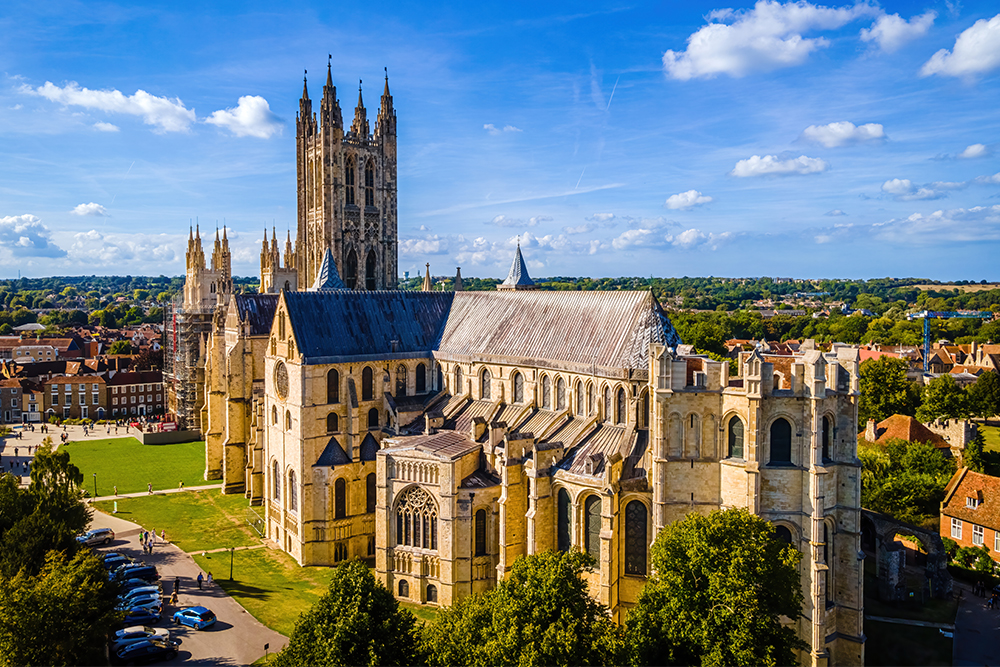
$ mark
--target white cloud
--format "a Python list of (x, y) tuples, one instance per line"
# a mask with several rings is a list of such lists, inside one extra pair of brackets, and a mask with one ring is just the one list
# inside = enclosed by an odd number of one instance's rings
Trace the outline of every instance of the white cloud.
[(591, 216), (587, 217), (586, 220), (594, 222), (605, 223), (611, 223), (615, 218), (615, 214), (611, 213), (596, 213)]
[(178, 235), (136, 233), (132, 234), (108, 233), (103, 235), (95, 230), (72, 235), (72, 243), (69, 248), (69, 260), (79, 265), (92, 265), (98, 262), (119, 267), (130, 264), (137, 267), (148, 266), (150, 262), (172, 263), (180, 259), (174, 248), (180, 247), (181, 239)]
[(29, 214), (24, 215), (0, 217), (0, 248), (6, 249), (16, 257), (44, 257), (53, 258), (66, 256), (66, 252), (52, 242), (50, 230), (36, 216)]
[(589, 224), (585, 224), (577, 226), (568, 226), (563, 228), (563, 231), (567, 234), (583, 234), (592, 232), (596, 229), (596, 225), (587, 223)]
[(740, 160), (730, 174), (737, 177), (751, 177), (769, 175), (783, 176), (788, 175), (801, 175), (825, 172), (828, 168), (828, 164), (820, 158), (810, 158), (804, 155), (791, 159), (781, 159), (773, 155), (760, 156), (755, 155), (747, 159)]
[(623, 250), (635, 247), (650, 247), (663, 245), (670, 236), (664, 237), (661, 233), (656, 230), (641, 228), (627, 230), (617, 237), (612, 240), (612, 246), (618, 250)]
[(929, 11), (921, 15), (913, 17), (908, 21), (897, 14), (888, 14), (880, 16), (869, 29), (861, 29), (860, 38), (866, 42), (876, 42), (881, 49), (886, 52), (893, 52), (897, 50), (907, 42), (925, 34), (933, 23), (937, 15), (935, 11)]
[(848, 215), (842, 210), (838, 209), (834, 209), (824, 214), (824, 215), (833, 217), (844, 216)]
[(91, 202), (91, 203), (77, 205), (72, 212), (74, 215), (83, 216), (108, 217), (109, 216), (105, 207), (99, 204)]
[(522, 130), (512, 125), (506, 125), (502, 128), (497, 128), (494, 124), (490, 123), (491, 124), (484, 124), (483, 127), (489, 134), (495, 136), (500, 134), (504, 132), (522, 132)]
[(732, 239), (735, 235), (730, 232), (726, 232), (719, 234), (711, 233), (707, 233), (695, 228), (684, 231), (674, 236), (667, 236), (666, 240), (676, 247), (680, 247), (686, 249), (692, 249), (696, 247), (706, 247), (714, 250), (724, 243)]
[(238, 137), (248, 136), (265, 139), (282, 132), (282, 120), (270, 110), (268, 102), (262, 96), (252, 96), (248, 95), (239, 98), (237, 107), (213, 112), (204, 122), (227, 129), (234, 135)]
[(666, 208), (674, 210), (684, 210), (693, 208), (693, 207), (709, 203), (714, 199), (710, 196), (704, 195), (699, 191), (693, 189), (685, 192), (672, 195), (668, 197), (665, 203)]
[(399, 250), (400, 254), (408, 256), (419, 255), (426, 255), (443, 254), (448, 252), (448, 244), (447, 239), (442, 238), (437, 235), (428, 235), (423, 238), (400, 239), (399, 244)]
[(884, 183), (881, 188), (883, 192), (894, 195), (903, 195), (914, 191), (915, 189), (912, 183), (909, 179), (891, 179)]
[(120, 128), (113, 124), (105, 122), (96, 122), (93, 126), (96, 130), (104, 132), (119, 132)]
[(847, 144), (884, 139), (886, 137), (882, 124), (870, 123), (857, 126), (847, 120), (823, 125), (811, 125), (803, 131), (801, 137), (805, 140), (823, 145), (828, 148), (838, 147)]
[(534, 216), (529, 219), (529, 226), (535, 226), (543, 222), (551, 222), (554, 218), (547, 216)]
[(668, 76), (681, 80), (725, 74), (736, 77), (802, 64), (814, 50), (827, 46), (829, 42), (823, 38), (805, 38), (802, 33), (812, 30), (830, 30), (838, 28), (857, 18), (880, 13), (874, 6), (861, 3), (849, 7), (831, 8), (811, 4), (805, 1), (782, 3), (771, 0), (759, 0), (751, 10), (718, 9), (709, 14), (709, 23), (687, 38), (687, 50), (680, 52), (667, 50), (663, 56), (663, 66)]
[(904, 218), (891, 220), (873, 225), (872, 230), (879, 239), (900, 243), (911, 244), (932, 243), (938, 245), (945, 243), (995, 241), (1000, 240), (1000, 205), (939, 210), (927, 215), (916, 213)]
[(489, 223), (499, 227), (520, 227), (529, 226), (527, 227), (537, 226), (542, 221), (552, 219), (541, 216), (532, 217), (527, 221), (520, 219), (510, 218), (505, 215), (496, 215)]
[(979, 143), (970, 145), (956, 157), (969, 159), (988, 156), (991, 152), (984, 144)]
[(936, 74), (960, 77), (969, 77), (987, 72), (1000, 66), (1000, 13), (989, 20), (981, 19), (959, 35), (952, 50), (942, 49), (935, 53), (923, 66), (920, 71), (921, 76), (928, 76)]
[(153, 126), (158, 133), (187, 131), (196, 118), (194, 109), (186, 109), (181, 100), (154, 96), (142, 90), (138, 90), (134, 95), (127, 96), (116, 90), (107, 90), (101, 91), (82, 88), (75, 82), (69, 82), (63, 88), (48, 82), (36, 89), (25, 85), (21, 90), (67, 106), (74, 106), (141, 117), (145, 124)]
[(908, 179), (891, 179), (882, 184), (882, 191), (893, 196), (898, 201), (929, 200), (936, 199), (946, 196), (941, 190), (957, 189), (965, 185), (958, 183), (936, 183), (929, 186), (917, 186)]

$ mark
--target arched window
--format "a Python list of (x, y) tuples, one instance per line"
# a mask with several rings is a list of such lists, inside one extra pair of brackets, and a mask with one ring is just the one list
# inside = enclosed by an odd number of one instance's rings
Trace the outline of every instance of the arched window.
[(285, 430), (291, 430), (292, 426), (292, 418), (290, 412), (286, 410), (285, 419)]
[(643, 503), (637, 500), (633, 500), (627, 504), (625, 514), (625, 573), (631, 575), (646, 575), (647, 545), (647, 508)]
[(596, 409), (596, 397), (595, 388), (592, 383), (588, 383), (587, 390), (587, 415), (592, 416)]
[(778, 525), (779, 526), (775, 526), (775, 538), (787, 544), (792, 545), (792, 536), (791, 532), (787, 527)]
[(519, 404), (524, 402), (524, 379), (522, 373), (515, 372), (513, 380), (513, 403)]
[(272, 466), (273, 496), (273, 500), (280, 501), (281, 479), (278, 461), (274, 460)]
[(334, 519), (341, 519), (346, 517), (347, 499), (346, 480), (343, 477), (336, 479), (334, 486)]
[(376, 509), (377, 498), (376, 491), (376, 477), (375, 473), (369, 473), (366, 478), (366, 513), (374, 513)]
[(481, 376), (481, 400), (490, 400), (491, 396), (491, 374), (489, 369), (484, 369)]
[(831, 453), (831, 441), (832, 435), (831, 422), (828, 416), (824, 416), (822, 419), (822, 460), (827, 461), (832, 460)]
[(432, 584), (428, 584), (426, 590), (427, 595), (426, 596), (427, 602), (431, 602), (436, 603), (438, 600), (437, 590), (436, 586)]
[(327, 433), (335, 433), (339, 431), (339, 418), (337, 414), (330, 412), (327, 417)]
[(357, 287), (358, 269), (358, 258), (356, 252), (352, 249), (348, 254), (345, 264), (345, 286), (349, 289), (354, 289)]
[(289, 470), (288, 477), (288, 504), (289, 510), (294, 512), (298, 510), (297, 501), (297, 492), (296, 475), (294, 470)]
[(546, 409), (551, 409), (551, 385), (549, 376), (544, 376), (542, 380), (542, 407)]
[(627, 420), (625, 392), (623, 388), (618, 388), (616, 395), (616, 412), (615, 419), (616, 423), (624, 424)]
[(377, 408), (371, 408), (368, 413), (368, 429), (370, 430), (375, 429), (379, 427), (379, 412)]
[(770, 464), (786, 465), (791, 463), (791, 426), (788, 421), (783, 418), (780, 418), (771, 424), (770, 433)]
[(611, 391), (609, 386), (605, 386), (603, 394), (604, 412), (603, 417), (605, 421), (609, 422), (613, 421), (612, 405), (611, 398)]
[(397, 526), (397, 544), (436, 551), (437, 547), (437, 510), (433, 500), (429, 494), (419, 487), (411, 487), (404, 491), (397, 502), (396, 516)]
[(373, 382), (373, 372), (371, 368), (366, 366), (363, 370), (362, 375), (362, 400), (364, 401), (373, 400), (374, 395)]
[(455, 386), (454, 393), (458, 395), (465, 393), (463, 372), (461, 366), (456, 365), (455, 370)]
[(590, 494), (585, 501), (585, 551), (597, 559), (600, 560), (601, 505), (601, 501), (599, 497)]
[(401, 580), (398, 585), (399, 597), (409, 598), (409, 586), (407, 580)]
[(556, 381), (556, 410), (562, 410), (566, 409), (566, 382), (562, 377), (558, 377)]
[(649, 428), (650, 420), (650, 400), (648, 392), (644, 392), (641, 401), (640, 422), (639, 426), (643, 428)]
[(475, 517), (475, 556), (483, 556), (487, 554), (487, 514), (484, 509), (476, 510)]
[(737, 416), (733, 416), (728, 423), (728, 457), (736, 459), (744, 459), (744, 426), (742, 420)]
[(396, 370), (395, 395), (397, 397), (405, 397), (407, 393), (407, 370), (405, 365), (399, 364)]
[(569, 550), (572, 544), (571, 535), (570, 513), (571, 503), (568, 492), (564, 489), (560, 489), (557, 496), (558, 511), (557, 526), (557, 543), (558, 550), (564, 552)]
[(374, 250), (370, 250), (366, 260), (365, 276), (366, 274), (366, 289), (372, 291), (377, 289), (376, 278), (377, 266), (377, 259)]
[(334, 404), (339, 402), (339, 372), (335, 369), (331, 369), (327, 375), (327, 403)]
[(369, 160), (365, 166), (365, 206), (375, 206), (375, 193), (374, 195), (375, 175), (374, 164), (372, 160)]
[(576, 400), (576, 407), (575, 414), (578, 416), (585, 416), (585, 398), (580, 381), (576, 382), (574, 391)]
[(350, 156), (347, 160), (345, 168), (345, 203), (353, 206), (356, 202), (355, 194), (356, 190), (356, 165), (354, 156)]
[(415, 375), (415, 390), (417, 394), (426, 393), (426, 367), (423, 363), (417, 364)]
[(273, 405), (272, 404), (272, 409), (271, 413), (272, 419), (272, 424), (276, 426), (278, 423), (278, 414), (277, 407)]

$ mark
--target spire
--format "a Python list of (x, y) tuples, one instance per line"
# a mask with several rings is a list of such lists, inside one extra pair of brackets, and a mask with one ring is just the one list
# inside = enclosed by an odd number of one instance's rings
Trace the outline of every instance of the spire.
[(351, 132), (359, 139), (366, 140), (369, 135), (369, 126), (363, 101), (362, 94), (361, 81), (359, 78), (359, 96), (354, 118), (351, 128)]
[(189, 225), (189, 241), (193, 241), (194, 237), (193, 226)]
[(328, 54), (328, 74), (326, 86), (333, 87), (332, 74), (332, 54)]
[(320, 113), (322, 122), (324, 128), (342, 128), (343, 124), (341, 112), (337, 99), (336, 90), (332, 77), (332, 55), (328, 55), (328, 66), (327, 79), (323, 89), (323, 97), (321, 103), (321, 109)]
[(460, 267), (457, 267), (456, 272), (456, 276), (454, 284), (454, 291), (459, 292), (464, 291), (464, 287), (461, 276)]
[(347, 290), (339, 275), (330, 249), (326, 247), (320, 268), (315, 281), (309, 291)]
[(195, 231), (195, 239), (199, 241), (200, 241), (200, 228), (198, 224), (196, 222)]
[(225, 225), (224, 224), (223, 231), (223, 237), (222, 237), (224, 242), (227, 242), (227, 232), (226, 234), (227, 229)]
[(383, 95), (383, 98), (390, 97), (389, 87), (388, 82), (387, 67), (385, 67), (385, 83)]
[(307, 84), (307, 70), (304, 70), (303, 87), (302, 100), (309, 101), (310, 97), (309, 99)]
[[(297, 126), (299, 134), (312, 135), (315, 131), (315, 124), (313, 121), (312, 104), (308, 94), (307, 79), (304, 73), (303, 86), (303, 92), (300, 101), (300, 105), (297, 122)], [(304, 70), (305, 74), (308, 71)]]
[(521, 252), (518, 239), (515, 256), (507, 278), (503, 283), (497, 286), (497, 290), (533, 290), (538, 288), (531, 279)]
[(426, 271), (422, 286), (422, 291), (428, 292), (433, 290), (432, 285), (429, 269), (429, 262), (426, 265)]
[(376, 124), (376, 133), (384, 137), (389, 136), (394, 137), (396, 132), (395, 123), (395, 114), (393, 108), (392, 97), (389, 90), (387, 68), (386, 68), (384, 92), (382, 96)]

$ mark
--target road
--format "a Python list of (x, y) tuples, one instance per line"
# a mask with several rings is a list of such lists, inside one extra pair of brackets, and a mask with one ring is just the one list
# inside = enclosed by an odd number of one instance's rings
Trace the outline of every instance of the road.
[[(178, 608), (165, 604), (160, 627), (170, 627), (173, 635), (181, 640), (180, 652), (176, 659), (165, 664), (205, 665), (249, 665), (264, 655), (264, 644), (269, 644), (268, 652), (273, 653), (287, 645), (287, 638), (263, 625), (217, 585), (207, 586), (199, 590), (196, 580), (200, 569), (193, 559), (172, 544), (157, 543), (152, 555), (143, 554), (139, 540), (140, 527), (136, 524), (95, 510), (91, 528), (108, 527), (115, 531), (116, 540), (100, 551), (113, 550), (128, 554), (157, 567), (160, 574), (164, 591), (168, 596), (172, 591), (173, 582), (178, 576), (181, 581)], [(198, 631), (173, 625), (169, 619), (177, 609), (202, 604), (215, 612), (218, 620), (214, 626), (206, 630)]]

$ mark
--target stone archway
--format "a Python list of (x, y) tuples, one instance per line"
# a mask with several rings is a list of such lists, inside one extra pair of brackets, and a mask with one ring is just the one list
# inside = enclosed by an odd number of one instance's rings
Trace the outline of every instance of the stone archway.
[(909, 535), (919, 540), (927, 554), (925, 569), (925, 589), (934, 598), (946, 598), (952, 591), (953, 581), (947, 570), (949, 560), (940, 535), (935, 532), (896, 520), (889, 516), (863, 509), (861, 519), (862, 544), (867, 550), (874, 543), (879, 600), (888, 601), (900, 601), (906, 597), (905, 570), (905, 549), (894, 539), (898, 535)]

